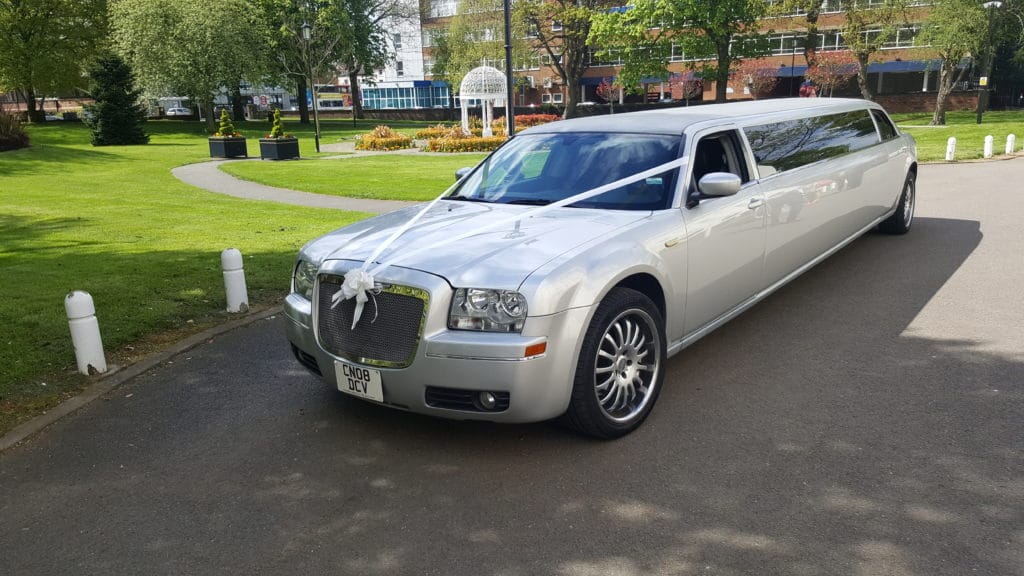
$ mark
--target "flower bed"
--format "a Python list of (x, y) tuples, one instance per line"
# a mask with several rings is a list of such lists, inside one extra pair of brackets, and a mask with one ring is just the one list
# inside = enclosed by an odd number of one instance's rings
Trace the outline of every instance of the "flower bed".
[[(515, 115), (514, 120), (516, 129), (523, 129), (556, 121), (562, 119), (558, 116), (553, 114), (525, 114), (523, 115)], [(504, 129), (505, 123), (505, 119), (501, 118), (492, 121), (492, 128), (496, 129), (500, 128)]]
[(440, 138), (428, 140), (425, 150), (435, 152), (445, 152), (449, 153), (462, 152), (487, 152), (492, 151), (504, 143), (508, 139), (503, 135), (501, 136), (484, 137), (474, 136), (465, 136), (458, 138)]
[(360, 136), (356, 143), (356, 150), (368, 150), (389, 151), (410, 148), (413, 140), (408, 136), (397, 132), (387, 126), (382, 125), (376, 127), (370, 133)]
[(441, 123), (439, 124), (422, 129), (416, 132), (414, 137), (417, 139), (432, 139), (444, 137), (450, 132), (453, 126)]

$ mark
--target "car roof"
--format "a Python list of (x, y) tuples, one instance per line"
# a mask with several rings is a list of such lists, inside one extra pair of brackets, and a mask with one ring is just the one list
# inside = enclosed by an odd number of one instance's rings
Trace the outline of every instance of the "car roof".
[(752, 117), (770, 121), (772, 116), (786, 116), (796, 112), (803, 114), (813, 110), (839, 112), (878, 106), (866, 100), (842, 98), (782, 98), (776, 99), (701, 105), (647, 111), (585, 117), (549, 123), (522, 131), (522, 133), (601, 132), (668, 134), (680, 134), (690, 125), (714, 120), (739, 122)]

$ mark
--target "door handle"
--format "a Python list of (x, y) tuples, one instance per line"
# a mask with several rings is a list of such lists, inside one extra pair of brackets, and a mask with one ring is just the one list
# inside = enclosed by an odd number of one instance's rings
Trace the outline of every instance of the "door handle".
[(764, 204), (764, 198), (751, 198), (748, 204), (748, 209), (756, 209)]

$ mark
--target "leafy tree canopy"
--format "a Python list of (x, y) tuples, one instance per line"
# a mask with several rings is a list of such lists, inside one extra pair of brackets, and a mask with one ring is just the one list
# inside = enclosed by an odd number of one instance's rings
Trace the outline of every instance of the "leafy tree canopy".
[[(626, 10), (600, 14), (595, 17), (589, 40), (598, 50), (599, 55), (612, 55), (620, 57), (625, 62), (616, 83), (634, 90), (644, 77), (668, 78), (667, 62), (672, 53), (673, 42), (688, 58), (703, 59), (691, 62), (692, 67), (701, 69), (704, 76), (714, 78), (716, 82), (716, 101), (725, 101), (730, 69), (733, 61), (747, 57), (763, 55), (765, 48), (762, 43), (755, 41), (756, 20), (765, 14), (766, 4), (761, 0), (721, 0), (714, 2), (699, 0), (639, 0)], [(747, 35), (744, 41), (731, 42), (741, 34)]]
[(0, 0), (0, 87), (15, 89), (28, 104), (29, 114), (33, 121), (42, 121), (43, 111), (36, 108), (36, 98), (41, 95), (53, 95), (81, 87), (86, 62), (104, 41), (107, 29), (106, 0)]

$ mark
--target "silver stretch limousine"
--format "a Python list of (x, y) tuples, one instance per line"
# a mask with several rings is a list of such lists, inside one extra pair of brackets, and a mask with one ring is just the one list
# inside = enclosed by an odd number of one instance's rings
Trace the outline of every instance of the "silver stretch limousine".
[(471, 170), (461, 170), (458, 182), (434, 202), (365, 220), (311, 241), (299, 253), (286, 306), (288, 336), (297, 360), (344, 393), (397, 408), (448, 418), (527, 422), (559, 417), (586, 434), (608, 438), (630, 433), (648, 416), (660, 392), (667, 359), (875, 226), (894, 235), (909, 231), (915, 207), (916, 148), (912, 137), (900, 133), (880, 106), (866, 101), (839, 99), (786, 99), (594, 117), (558, 122), (525, 130)]

